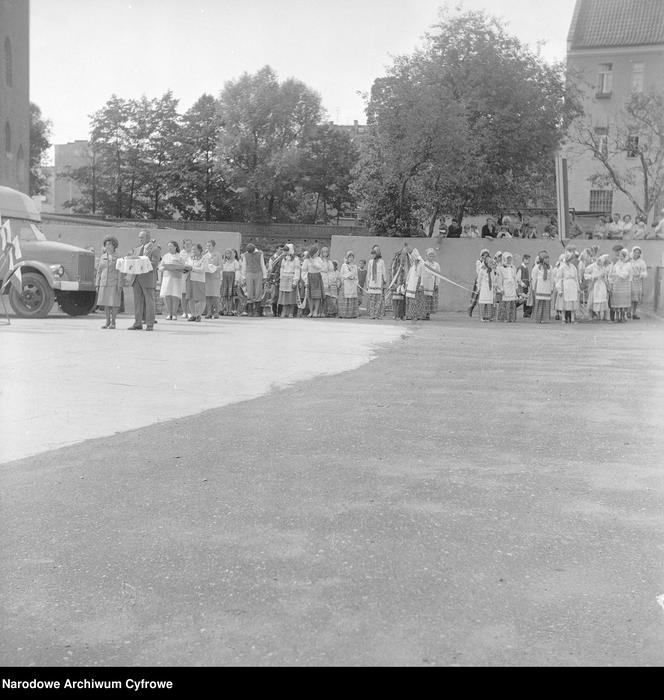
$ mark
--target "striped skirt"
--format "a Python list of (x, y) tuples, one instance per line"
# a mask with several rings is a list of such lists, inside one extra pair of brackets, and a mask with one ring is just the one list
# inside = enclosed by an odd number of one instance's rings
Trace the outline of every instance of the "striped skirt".
[(384, 298), (382, 293), (376, 294), (372, 294), (368, 293), (366, 296), (367, 301), (368, 315), (371, 318), (382, 318), (384, 314)]
[(630, 280), (617, 279), (614, 283), (611, 293), (610, 300), (610, 307), (614, 309), (627, 308), (631, 307), (632, 295), (631, 283)]
[(643, 280), (639, 278), (640, 279), (633, 279), (631, 283), (631, 301), (639, 303), (643, 300)]
[(222, 274), (220, 294), (221, 297), (228, 299), (232, 298), (234, 294), (235, 275), (235, 271), (224, 271)]
[(498, 320), (501, 321), (512, 322), (516, 321), (516, 301), (501, 301), (499, 305), (498, 314)]
[(323, 285), (321, 273), (308, 273), (307, 282), (309, 289), (309, 298), (312, 300), (319, 300), (323, 299)]
[(492, 320), (494, 317), (495, 308), (493, 304), (488, 304), (480, 303), (479, 305), (480, 317), (482, 320), (487, 321)]
[(347, 298), (349, 297), (340, 297), (338, 301), (338, 312), (339, 318), (359, 318), (359, 301), (357, 297)]
[(548, 323), (551, 315), (551, 298), (541, 299), (535, 299), (535, 306), (533, 318), (535, 322), (544, 323)]
[(422, 291), (417, 291), (414, 298), (406, 296), (406, 320), (418, 320), (426, 318), (426, 304), (424, 294)]

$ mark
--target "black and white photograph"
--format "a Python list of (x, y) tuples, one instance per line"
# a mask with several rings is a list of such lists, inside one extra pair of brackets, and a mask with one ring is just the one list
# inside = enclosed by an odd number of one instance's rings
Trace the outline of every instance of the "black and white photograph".
[(0, 660), (2, 689), (173, 691), (182, 672), (238, 668), (572, 668), (661, 667), (664, 656), (664, 0), (335, 0), (0, 0)]

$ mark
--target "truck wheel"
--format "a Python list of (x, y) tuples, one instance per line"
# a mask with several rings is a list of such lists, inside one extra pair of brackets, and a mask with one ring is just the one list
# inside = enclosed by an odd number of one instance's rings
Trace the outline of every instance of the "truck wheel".
[(70, 316), (83, 316), (88, 314), (95, 308), (96, 304), (97, 296), (96, 292), (63, 292), (58, 295), (58, 303), (63, 312)]
[(26, 272), (22, 274), (22, 291), (20, 295), (12, 285), (10, 291), (10, 304), (17, 316), (24, 318), (43, 318), (47, 316), (53, 306), (54, 300), (54, 293), (43, 276), (37, 273)]

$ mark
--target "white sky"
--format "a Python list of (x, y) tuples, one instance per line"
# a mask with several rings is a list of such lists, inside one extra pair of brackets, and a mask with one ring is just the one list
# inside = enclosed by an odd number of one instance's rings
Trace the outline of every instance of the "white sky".
[[(44, 116), (53, 122), (52, 143), (57, 144), (89, 137), (89, 115), (101, 108), (113, 93), (123, 98), (158, 97), (171, 88), (182, 113), (204, 93), (218, 96), (225, 82), (269, 63), (281, 78), (297, 77), (320, 94), (329, 119), (339, 123), (365, 122), (364, 103), (358, 92), (368, 92), (375, 78), (382, 75), (392, 56), (411, 52), (422, 43), (423, 34), (436, 22), (443, 0), (131, 0), (31, 0), (31, 100), (40, 107)], [(507, 21), (509, 31), (534, 48), (538, 41), (545, 42), (540, 52), (548, 60), (563, 60), (575, 0), (463, 0), (463, 9), (483, 9)]]

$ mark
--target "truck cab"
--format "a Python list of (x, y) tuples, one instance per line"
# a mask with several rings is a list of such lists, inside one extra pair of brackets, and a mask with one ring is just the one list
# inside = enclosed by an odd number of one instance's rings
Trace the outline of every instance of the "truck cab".
[[(48, 241), (39, 228), (41, 217), (32, 199), (26, 195), (10, 188), (0, 186), (0, 225), (9, 220), (12, 240), (18, 236), (21, 253), (16, 262), (21, 262), (22, 288), (21, 293), (10, 283), (4, 291), (9, 294), (10, 304), (17, 316), (27, 318), (42, 318), (48, 315), (56, 301), (64, 313), (73, 316), (86, 315), (94, 309), (96, 304), (95, 271), (95, 260), (94, 253), (78, 247), (58, 242)], [(5, 259), (0, 265), (0, 288), (10, 271), (9, 261)]]

